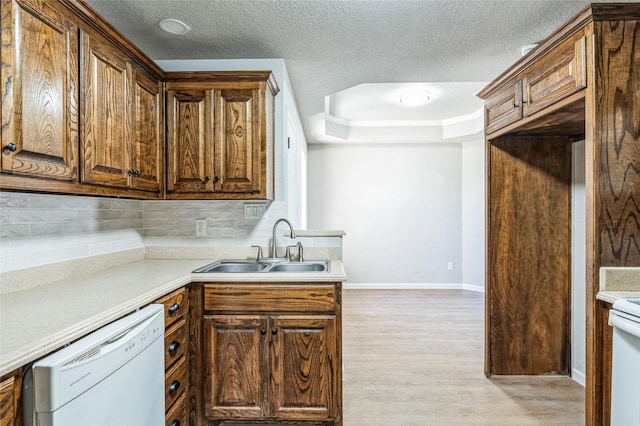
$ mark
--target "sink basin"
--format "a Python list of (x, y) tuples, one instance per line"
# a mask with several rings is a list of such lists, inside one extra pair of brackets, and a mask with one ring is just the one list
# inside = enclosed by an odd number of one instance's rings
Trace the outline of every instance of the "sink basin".
[(211, 263), (193, 271), (195, 273), (253, 273), (286, 272), (329, 272), (329, 261), (305, 261), (301, 262), (284, 260), (275, 262), (271, 261), (267, 262), (262, 262), (247, 260), (224, 260)]
[(322, 272), (328, 270), (328, 262), (283, 262), (285, 263), (275, 264), (269, 268), (268, 272)]
[(211, 273), (215, 272), (226, 273), (251, 273), (260, 272), (267, 268), (267, 264), (255, 262), (256, 261), (218, 261), (195, 270), (194, 273)]

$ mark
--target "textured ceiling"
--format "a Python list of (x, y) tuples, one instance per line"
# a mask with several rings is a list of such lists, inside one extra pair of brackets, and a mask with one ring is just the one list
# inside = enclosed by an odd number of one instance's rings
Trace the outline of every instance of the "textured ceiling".
[[(544, 38), (587, 5), (587, 0), (513, 0), (503, 1), (481, 0), (154, 0), (87, 0), (95, 9), (153, 59), (201, 59), (284, 58), (307, 134), (312, 117), (324, 113), (325, 97), (363, 83), (442, 82), (489, 82), (520, 57), (521, 47)], [(172, 36), (161, 31), (157, 24), (162, 18), (177, 18), (189, 24), (193, 30), (185, 36)]]

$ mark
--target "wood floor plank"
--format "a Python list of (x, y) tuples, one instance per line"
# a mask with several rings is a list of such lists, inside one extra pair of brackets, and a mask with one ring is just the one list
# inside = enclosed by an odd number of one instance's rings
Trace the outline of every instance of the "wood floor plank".
[(566, 376), (497, 376), (487, 379), (483, 373), (483, 294), (460, 290), (343, 290), (343, 356), (345, 369), (344, 388), (344, 426), (507, 425), (584, 425), (584, 388)]

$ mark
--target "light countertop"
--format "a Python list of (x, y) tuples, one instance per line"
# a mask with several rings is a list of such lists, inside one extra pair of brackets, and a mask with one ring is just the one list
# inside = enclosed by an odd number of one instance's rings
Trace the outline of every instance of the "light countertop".
[(597, 299), (613, 304), (617, 300), (621, 298), (636, 298), (640, 297), (640, 267), (600, 267), (600, 290), (597, 295)]
[(111, 267), (77, 277), (65, 279), (1, 295), (0, 300), (0, 376), (40, 358), (73, 341), (191, 282), (339, 282), (347, 280), (342, 261), (332, 260), (329, 272), (285, 273), (228, 273), (194, 274), (190, 272), (211, 262), (211, 260), (150, 260), (146, 259)]

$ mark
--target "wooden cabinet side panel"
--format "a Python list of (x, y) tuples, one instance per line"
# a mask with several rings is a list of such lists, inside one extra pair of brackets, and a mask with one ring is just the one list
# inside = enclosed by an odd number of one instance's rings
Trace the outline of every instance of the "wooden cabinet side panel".
[(81, 140), (83, 167), (82, 182), (126, 187), (129, 183), (130, 122), (129, 111), (131, 105), (129, 84), (131, 71), (130, 66), (116, 51), (88, 33), (82, 32), (82, 74), (81, 109), (82, 125)]
[(266, 317), (254, 315), (208, 315), (204, 317), (205, 391), (204, 399), (206, 416), (212, 418), (260, 418), (268, 413), (266, 405), (268, 379), (266, 366), (268, 361), (267, 346), (268, 338)]
[(14, 143), (15, 151), (4, 149), (0, 155), (2, 171), (28, 176), (38, 176), (53, 179), (71, 181), (77, 179), (78, 137), (78, 38), (76, 25), (52, 4), (44, 3), (39, 10), (25, 3), (14, 1), (2, 1), (2, 65), (1, 69), (2, 117), (2, 148)]
[(337, 360), (335, 317), (331, 316), (318, 317), (310, 316), (276, 316), (272, 318), (271, 357), (272, 368), (271, 381), (271, 389), (273, 408), (273, 414), (282, 419), (326, 419), (334, 416), (335, 398), (334, 386), (335, 370), (341, 368)]
[(17, 370), (5, 376), (0, 378), (0, 426), (17, 426), (22, 425), (23, 416), (22, 415), (22, 404), (21, 400), (22, 386), (22, 370)]
[(487, 304), (489, 327), (489, 361), (487, 374), (529, 374), (568, 373), (569, 366), (570, 318), (570, 252), (571, 244), (570, 221), (571, 169), (569, 142), (566, 137), (502, 137), (490, 142), (489, 198), (488, 239)]

